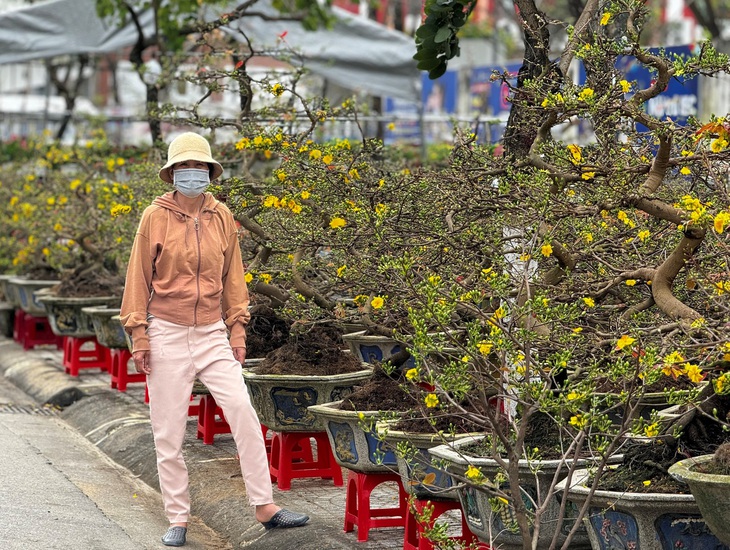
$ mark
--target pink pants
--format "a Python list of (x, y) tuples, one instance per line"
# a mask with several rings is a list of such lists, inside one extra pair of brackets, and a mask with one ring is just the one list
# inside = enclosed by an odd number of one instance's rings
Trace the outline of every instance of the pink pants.
[(150, 402), (150, 418), (155, 443), (160, 487), (167, 517), (171, 523), (187, 522), (190, 512), (187, 468), (183, 458), (182, 449), (188, 418), (188, 409), (193, 384), (196, 377), (207, 387), (222, 410), (231, 428), (240, 458), (240, 464), (250, 505), (272, 504), (273, 496), (265, 446), (259, 420), (251, 404), (239, 364), (233, 356), (223, 321), (205, 326), (190, 327), (178, 325), (156, 318), (150, 318), (148, 330), (151, 350), (150, 357), (151, 372), (147, 380)]

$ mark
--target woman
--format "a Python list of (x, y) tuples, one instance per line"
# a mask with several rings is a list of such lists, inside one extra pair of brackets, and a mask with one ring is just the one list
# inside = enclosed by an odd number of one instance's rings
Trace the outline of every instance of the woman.
[(184, 546), (190, 510), (188, 475), (182, 452), (192, 385), (197, 376), (222, 408), (236, 442), (242, 472), (250, 504), (255, 506), (255, 516), (266, 528), (302, 526), (309, 520), (308, 516), (282, 509), (274, 504), (263, 435), (244, 383), (241, 368), (246, 356), (245, 326), (249, 319), (248, 306), (249, 302), (236, 226), (230, 210), (205, 191), (210, 181), (222, 175), (222, 166), (212, 158), (209, 143), (202, 136), (189, 132), (178, 137), (169, 144), (168, 161), (159, 173), (159, 178), (174, 185), (174, 190), (157, 198), (143, 213), (130, 256), (121, 311), (122, 323), (133, 340), (133, 358), (137, 372), (146, 373), (150, 404), (150, 417), (156, 449), (160, 487), (170, 527), (161, 540), (167, 546)]

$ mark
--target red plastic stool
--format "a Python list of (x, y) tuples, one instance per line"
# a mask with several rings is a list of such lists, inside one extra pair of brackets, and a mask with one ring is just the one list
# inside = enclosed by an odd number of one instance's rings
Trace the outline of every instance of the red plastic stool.
[[(358, 542), (363, 542), (368, 540), (370, 529), (385, 527), (404, 527), (408, 508), (407, 495), (402, 485), (400, 475), (396, 473), (365, 473), (349, 470), (347, 483), (344, 532), (352, 532), (356, 524), (358, 528)], [(398, 486), (398, 506), (387, 508), (372, 508), (370, 501), (371, 493), (379, 484), (395, 480)]]
[(231, 433), (231, 429), (224, 416), (222, 410), (217, 404), (213, 396), (208, 394), (201, 397), (199, 405), (198, 418), (197, 439), (203, 439), (203, 444), (210, 445), (213, 443), (214, 437), (217, 434)]
[[(453, 500), (425, 500), (414, 498), (408, 508), (406, 519), (403, 550), (434, 550), (434, 544), (423, 535), (425, 531), (432, 528), (439, 517), (444, 513), (451, 510), (459, 510), (461, 514), (461, 536), (450, 537), (453, 541), (461, 541), (465, 547), (477, 543), (477, 539), (469, 529), (459, 501)], [(416, 516), (422, 514), (426, 508), (431, 508), (430, 517), (424, 521), (419, 521)], [(489, 548), (487, 545), (479, 548)]]
[[(272, 436), (269, 469), (272, 481), (276, 481), (280, 490), (289, 490), (291, 486), (291, 480), (297, 478), (312, 478), (333, 479), (335, 486), (343, 486), (343, 481), (341, 468), (336, 462), (330, 446), (329, 439), (326, 432), (277, 432)], [(318, 458), (314, 459), (311, 449), (311, 439), (315, 439)]]
[(121, 392), (126, 392), (128, 383), (142, 382), (146, 382), (146, 375), (143, 373), (128, 373), (128, 363), (132, 356), (131, 352), (125, 348), (111, 348), (109, 350), (111, 369), (110, 367), (111, 379), (111, 388), (116, 389)]
[[(79, 376), (79, 369), (88, 368), (100, 368), (103, 372), (108, 370), (105, 348), (98, 343), (95, 337), (75, 337), (65, 336), (64, 341), (63, 365), (65, 368), (65, 372), (73, 376)], [(93, 344), (93, 349), (81, 349), (87, 343)]]
[(33, 348), (37, 345), (47, 345), (49, 344), (58, 345), (60, 339), (57, 335), (53, 333), (50, 325), (46, 317), (37, 317), (30, 314), (26, 313), (21, 309), (16, 309), (14, 319), (13, 337), (15, 341), (22, 345), (25, 351)]

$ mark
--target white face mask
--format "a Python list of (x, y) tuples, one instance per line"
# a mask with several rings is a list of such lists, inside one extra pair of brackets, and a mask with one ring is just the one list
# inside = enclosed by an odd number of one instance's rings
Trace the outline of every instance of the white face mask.
[(184, 169), (177, 169), (173, 171), (173, 183), (175, 187), (179, 192), (187, 197), (192, 198), (200, 196), (207, 188), (210, 182), (210, 178), (209, 171), (205, 169), (186, 168)]

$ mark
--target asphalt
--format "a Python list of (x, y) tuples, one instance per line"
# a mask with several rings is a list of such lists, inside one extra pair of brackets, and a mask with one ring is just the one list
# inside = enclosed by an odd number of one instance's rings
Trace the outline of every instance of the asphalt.
[[(403, 528), (378, 528), (370, 531), (368, 542), (357, 542), (357, 531), (344, 533), (345, 486), (336, 487), (330, 479), (293, 479), (291, 490), (283, 491), (274, 485), (274, 500), (281, 506), (310, 515), (310, 523), (302, 528), (265, 530), (255, 519), (252, 508), (248, 506), (245, 489), (236, 457), (235, 443), (229, 433), (216, 435), (213, 445), (206, 445), (197, 438), (197, 418), (191, 417), (188, 423), (184, 452), (190, 475), (190, 489), (193, 515), (236, 548), (279, 550), (391, 549), (403, 547)], [(148, 408), (144, 401), (144, 383), (132, 383), (124, 394), (111, 388), (109, 374), (98, 369), (82, 369), (78, 378), (66, 374), (62, 365), (62, 352), (53, 347), (45, 346), (26, 351), (12, 339), (0, 336), (0, 373), (40, 405), (54, 405), (60, 408), (58, 416), (116, 463), (154, 489), (159, 490), (153, 439), (150, 428)], [(388, 483), (377, 488), (372, 495), (372, 507), (392, 507), (398, 498), (395, 484)], [(343, 479), (347, 480), (347, 471), (343, 469)]]

